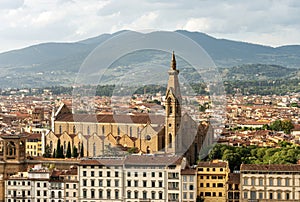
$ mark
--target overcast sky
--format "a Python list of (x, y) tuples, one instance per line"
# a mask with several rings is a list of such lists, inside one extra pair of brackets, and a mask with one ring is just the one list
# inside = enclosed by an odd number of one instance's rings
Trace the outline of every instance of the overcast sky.
[(218, 38), (224, 38), (249, 42), (273, 46), (277, 46), (291, 44), (300, 44), (300, 1), (296, 0), (253, 0), (249, 1), (233, 0), (164, 0), (166, 1), (158, 0), (0, 0), (0, 52), (24, 47), (43, 42), (59, 42), (63, 41), (68, 42), (84, 39), (106, 33), (111, 33), (125, 29), (129, 29), (138, 31), (146, 29), (174, 31), (180, 29), (203, 32)]

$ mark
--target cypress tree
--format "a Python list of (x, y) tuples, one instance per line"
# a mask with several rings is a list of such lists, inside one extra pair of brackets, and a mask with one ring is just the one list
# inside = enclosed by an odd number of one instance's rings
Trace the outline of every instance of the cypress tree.
[(78, 156), (78, 150), (76, 146), (75, 145), (73, 146), (72, 157), (77, 158)]
[(60, 139), (58, 139), (56, 151), (55, 156), (55, 158), (60, 158), (60, 156), (61, 150), (60, 152), (61, 148), (61, 144)]
[(71, 153), (71, 146), (69, 141), (68, 143), (66, 156), (67, 158), (71, 158), (72, 154)]
[(80, 157), (84, 157), (84, 151), (83, 142), (81, 145)]
[(55, 158), (56, 158), (56, 149), (54, 149), (52, 157)]

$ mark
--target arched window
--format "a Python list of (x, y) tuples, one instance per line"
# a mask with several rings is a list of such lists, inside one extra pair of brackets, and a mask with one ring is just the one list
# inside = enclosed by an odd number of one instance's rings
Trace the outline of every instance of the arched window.
[(87, 133), (89, 136), (90, 132), (90, 127), (88, 125), (87, 129)]
[(103, 197), (103, 190), (101, 189), (99, 189), (99, 198), (102, 199)]
[(132, 127), (128, 128), (130, 129), (130, 137), (132, 137)]
[(55, 192), (53, 190), (51, 193), (51, 198), (55, 198)]
[(59, 129), (59, 134), (62, 134), (62, 126), (60, 124)]
[(131, 197), (131, 191), (128, 191), (127, 194), (127, 198), (130, 199)]
[(118, 137), (120, 134), (120, 127), (118, 126), (117, 131)]
[(119, 197), (119, 190), (115, 190), (115, 199), (118, 199)]
[(62, 198), (62, 192), (60, 190), (58, 193), (58, 197), (61, 198)]
[(96, 143), (93, 143), (93, 155), (95, 158), (96, 154)]
[(74, 124), (73, 129), (73, 134), (76, 134), (76, 128)]
[(102, 133), (104, 136), (105, 132), (105, 128), (106, 127), (102, 126)]
[(50, 148), (52, 151), (53, 147), (53, 143), (54, 142), (50, 141)]
[(147, 149), (147, 154), (150, 154), (150, 149), (148, 145), (147, 147), (146, 151)]
[(168, 144), (169, 148), (172, 148), (172, 135), (173, 134), (169, 133), (169, 143)]

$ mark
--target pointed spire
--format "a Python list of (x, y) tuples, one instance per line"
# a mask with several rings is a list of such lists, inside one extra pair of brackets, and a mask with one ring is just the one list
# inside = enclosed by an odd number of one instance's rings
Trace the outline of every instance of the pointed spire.
[(171, 65), (171, 69), (176, 70), (176, 61), (174, 52), (173, 50), (172, 56)]

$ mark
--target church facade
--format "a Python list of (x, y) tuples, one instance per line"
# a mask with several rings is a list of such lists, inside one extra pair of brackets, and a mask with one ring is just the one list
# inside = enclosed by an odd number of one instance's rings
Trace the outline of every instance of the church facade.
[(123, 153), (130, 148), (134, 148), (141, 153), (175, 154), (184, 155), (191, 164), (196, 163), (201, 147), (205, 140), (209, 128), (208, 124), (197, 123), (187, 114), (182, 114), (181, 108), (182, 106), (182, 100), (178, 77), (179, 71), (176, 66), (176, 60), (173, 52), (170, 68), (168, 72), (169, 76), (165, 102), (165, 116), (148, 114), (124, 115), (108, 114), (110, 115), (73, 114), (68, 106), (62, 104), (52, 118), (52, 129), (49, 133), (45, 135), (45, 145), (50, 146), (52, 153), (56, 147), (59, 139), (66, 153), (68, 143), (70, 142), (71, 146), (83, 151), (83, 156), (88, 157), (92, 157), (104, 155), (115, 155)]

